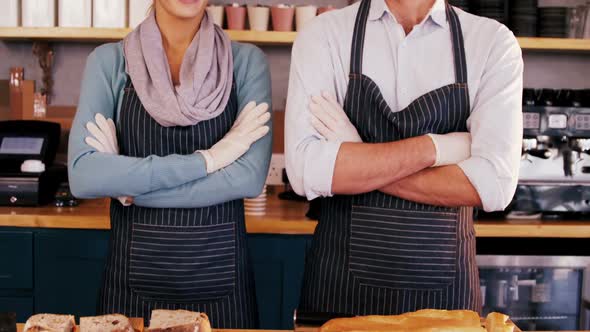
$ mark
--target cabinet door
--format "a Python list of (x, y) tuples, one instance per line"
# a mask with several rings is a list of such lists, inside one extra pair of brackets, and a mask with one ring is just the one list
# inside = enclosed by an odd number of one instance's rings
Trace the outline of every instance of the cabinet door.
[(251, 259), (253, 264), (260, 323), (260, 327), (264, 329), (293, 329), (293, 312), (298, 305), (303, 274), (306, 247), (309, 240), (309, 236), (290, 236), (253, 234), (249, 236), (249, 244)]
[(63, 230), (43, 230), (36, 234), (35, 239), (35, 312), (67, 313), (78, 316), (95, 315), (97, 307), (99, 293), (103, 276), (103, 271), (109, 243), (109, 233), (105, 231)]
[(32, 289), (33, 259), (33, 237), (31, 232), (22, 232), (2, 231), (0, 234), (0, 289)]
[(17, 316), (17, 322), (24, 323), (33, 313), (33, 297), (6, 297), (0, 296), (0, 312), (15, 312)]

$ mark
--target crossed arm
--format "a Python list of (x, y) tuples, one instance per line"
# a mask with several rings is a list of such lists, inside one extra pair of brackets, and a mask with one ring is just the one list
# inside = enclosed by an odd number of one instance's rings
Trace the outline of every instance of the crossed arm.
[[(139, 158), (101, 153), (86, 144), (84, 140), (89, 134), (85, 126), (87, 122), (94, 120), (95, 114), (100, 113), (106, 117), (115, 119), (115, 111), (118, 107), (117, 102), (122, 97), (115, 94), (123, 88), (117, 73), (124, 73), (121, 51), (111, 44), (98, 48), (89, 56), (82, 85), (79, 107), (70, 133), (68, 166), (71, 189), (75, 196), (82, 198), (112, 197), (127, 196), (133, 197), (136, 205), (151, 207), (203, 207), (234, 199), (255, 196), (262, 190), (268, 169), (272, 139), (270, 134), (253, 144), (249, 151), (229, 166), (217, 172), (207, 175), (205, 160), (200, 154), (183, 155), (153, 156)], [(240, 111), (249, 100), (270, 103), (270, 79), (267, 64), (261, 52), (251, 57), (255, 63), (249, 65), (259, 70), (245, 73), (238, 90), (244, 92), (238, 95)], [(256, 89), (245, 89), (253, 85)]]
[[(488, 63), (475, 96), (467, 126), (471, 134), (471, 157), (447, 166), (430, 168), (434, 164), (436, 150), (429, 137), (418, 137), (395, 142), (379, 144), (355, 143), (328, 139), (314, 128), (310, 108), (310, 97), (320, 95), (317, 86), (336, 95), (346, 90), (335, 85), (333, 78), (334, 69), (324, 65), (310, 69), (310, 61), (292, 61), (286, 120), (293, 128), (286, 127), (286, 146), (287, 168), (294, 190), (310, 199), (337, 194), (359, 194), (376, 190), (412, 201), (443, 206), (482, 206), (486, 211), (503, 210), (511, 200), (516, 185), (520, 155), (520, 142), (522, 135), (521, 99), (522, 89), (522, 61), (520, 51), (514, 39), (507, 39), (492, 49), (494, 62)], [(305, 55), (301, 54), (295, 43), (292, 59), (305, 59)], [(310, 73), (314, 74), (314, 86), (310, 88)], [(314, 58), (331, 59), (328, 54)]]

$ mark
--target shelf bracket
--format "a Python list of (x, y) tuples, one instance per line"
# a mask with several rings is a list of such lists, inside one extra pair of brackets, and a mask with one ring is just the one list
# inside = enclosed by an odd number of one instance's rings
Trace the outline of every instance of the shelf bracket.
[(49, 42), (45, 41), (34, 41), (32, 49), (33, 54), (37, 57), (39, 64), (42, 70), (42, 81), (41, 94), (47, 96), (47, 103), (50, 104), (50, 98), (52, 94), (54, 81), (53, 82), (52, 71), (54, 57), (54, 53)]

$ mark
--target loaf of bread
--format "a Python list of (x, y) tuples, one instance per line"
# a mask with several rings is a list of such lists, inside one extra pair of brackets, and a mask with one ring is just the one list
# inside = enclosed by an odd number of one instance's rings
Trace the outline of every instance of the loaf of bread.
[(487, 315), (486, 320), (486, 328), (488, 332), (512, 332), (515, 330), (516, 326), (512, 323), (508, 321), (509, 316), (499, 313), (494, 312)]
[(151, 316), (149, 328), (145, 330), (148, 332), (211, 332), (211, 328), (209, 320), (205, 314), (183, 310), (153, 310)]
[(486, 328), (482, 328), (480, 316), (475, 312), (467, 310), (443, 310), (425, 309), (414, 312), (407, 313), (399, 315), (383, 316), (366, 316), (350, 318), (340, 318), (331, 320), (325, 324), (320, 328), (320, 332), (359, 332), (363, 331), (382, 332), (484, 332), (513, 332), (515, 328), (514, 324), (508, 323), (508, 316), (496, 313), (489, 314), (486, 320)]
[(401, 315), (383, 316), (370, 316), (334, 319), (328, 322), (321, 327), (320, 332), (342, 332), (365, 331), (396, 331), (403, 332), (407, 331), (424, 332), (444, 332), (448, 331), (461, 332), (486, 332), (481, 326), (480, 318), (478, 314), (472, 311), (462, 310), (452, 310), (454, 311), (425, 309), (414, 312), (406, 313)]
[(126, 316), (118, 314), (107, 315), (90, 317), (80, 317), (80, 332), (134, 332), (133, 326), (130, 321)]
[(74, 331), (76, 326), (74, 316), (70, 315), (41, 314), (40, 314), (32, 316), (25, 322), (24, 332), (70, 332)]

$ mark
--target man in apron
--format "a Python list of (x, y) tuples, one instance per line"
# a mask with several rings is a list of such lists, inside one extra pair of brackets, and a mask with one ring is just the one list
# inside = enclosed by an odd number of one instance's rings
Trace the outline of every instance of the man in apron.
[(357, 315), (396, 314), (425, 308), (482, 310), (478, 272), (475, 259), (475, 235), (472, 217), (473, 207), (483, 207), (486, 211), (503, 210), (511, 200), (517, 184), (522, 134), (521, 100), (523, 64), (521, 50), (513, 34), (498, 22), (472, 15), (450, 6), (443, 0), (365, 0), (344, 9), (321, 15), (299, 34), (293, 49), (286, 119), (286, 165), (291, 184), (298, 193), (312, 199), (323, 196), (321, 215), (307, 259), (299, 310)]

